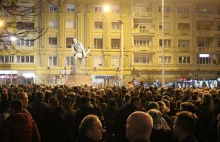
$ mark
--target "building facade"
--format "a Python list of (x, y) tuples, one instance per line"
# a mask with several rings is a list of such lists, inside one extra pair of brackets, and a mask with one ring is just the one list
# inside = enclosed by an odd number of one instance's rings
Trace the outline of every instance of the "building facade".
[[(33, 43), (25, 43), (31, 46), (24, 47), (22, 41), (14, 43), (15, 47), (28, 54), (14, 54), (12, 63), (8, 61), (9, 56), (7, 52), (0, 55), (1, 81), (8, 83), (10, 78), (10, 74), (13, 70), (14, 81), (18, 83), (24, 83), (28, 80), (38, 83), (65, 84), (67, 78), (73, 65), (73, 57), (71, 49), (72, 41), (74, 37), (83, 44), (86, 50), (91, 50), (86, 59), (87, 70), (91, 77), (94, 86), (100, 84), (105, 85), (122, 84), (121, 77), (123, 77), (123, 84), (126, 84), (135, 78), (138, 82), (142, 80), (149, 84), (162, 81), (162, 49), (163, 45), (162, 28), (164, 29), (164, 56), (165, 82), (190, 82), (190, 80), (216, 80), (220, 75), (220, 2), (217, 0), (183, 0), (185, 1), (164, 0), (164, 23), (162, 23), (162, 0), (114, 0), (110, 1), (96, 0), (65, 0), (58, 5), (55, 3), (48, 3), (46, 0), (42, 5), (42, 14), (36, 17), (34, 24), (43, 27), (48, 28), (48, 31), (38, 40)], [(110, 7), (108, 12), (103, 11), (106, 4)], [(19, 78), (26, 80), (19, 82)]]

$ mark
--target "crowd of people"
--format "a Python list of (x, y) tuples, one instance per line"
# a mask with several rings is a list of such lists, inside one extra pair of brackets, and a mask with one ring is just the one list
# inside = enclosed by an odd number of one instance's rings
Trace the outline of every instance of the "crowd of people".
[(92, 142), (158, 142), (162, 141), (177, 142), (220, 142), (220, 90), (217, 88), (180, 88), (182, 89), (136, 86), (131, 85), (127, 86), (120, 86), (96, 87), (84, 85), (82, 86), (74, 86), (56, 85), (58, 86), (29, 84), (29, 85), (2, 85), (0, 87), (0, 142)]

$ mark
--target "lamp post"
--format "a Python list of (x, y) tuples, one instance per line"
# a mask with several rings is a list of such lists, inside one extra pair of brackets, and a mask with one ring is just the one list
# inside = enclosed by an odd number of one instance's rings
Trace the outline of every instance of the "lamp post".
[[(10, 83), (12, 84), (12, 76), (13, 78), (12, 73), (12, 60), (13, 62), (12, 57), (13, 57), (12, 54), (12, 47), (10, 47), (10, 67), (11, 75), (11, 79)], [(18, 39), (16, 37), (12, 36), (11, 35), (10, 39), (13, 43), (14, 42)]]
[[(121, 47), (120, 58), (121, 62), (120, 63), (120, 70), (121, 84), (120, 83), (121, 87), (123, 84), (123, 80), (124, 76), (123, 75), (123, 69), (124, 71), (123, 66), (124, 63), (123, 62), (124, 58), (123, 57), (124, 53), (123, 55), (124, 51), (124, 35), (123, 37), (124, 29), (124, 25), (121, 13), (119, 13), (120, 19), (119, 21), (121, 30), (120, 41), (120, 49)], [(110, 8), (110, 6), (109, 5), (105, 5), (104, 8), (104, 12), (109, 12)]]
[(165, 87), (165, 66), (164, 63), (165, 65), (164, 60), (164, 0), (162, 0), (162, 87)]

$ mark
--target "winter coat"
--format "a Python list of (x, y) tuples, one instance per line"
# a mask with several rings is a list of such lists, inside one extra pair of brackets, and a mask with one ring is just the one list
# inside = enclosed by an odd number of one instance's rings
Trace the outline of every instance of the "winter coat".
[(41, 140), (38, 130), (38, 129), (35, 123), (31, 118), (29, 114), (25, 113), (17, 113), (12, 115), (3, 122), (3, 127), (8, 130), (9, 134), (10, 142), (40, 142)]

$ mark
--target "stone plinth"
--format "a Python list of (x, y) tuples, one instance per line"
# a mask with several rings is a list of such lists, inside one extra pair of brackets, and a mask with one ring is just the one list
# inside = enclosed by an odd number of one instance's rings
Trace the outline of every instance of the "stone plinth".
[(66, 85), (72, 85), (70, 86), (74, 85), (75, 86), (84, 85), (86, 84), (90, 86), (92, 85), (92, 81), (90, 75), (87, 74), (77, 69), (73, 70), (72, 70), (70, 74), (71, 75), (68, 75), (66, 83)]

